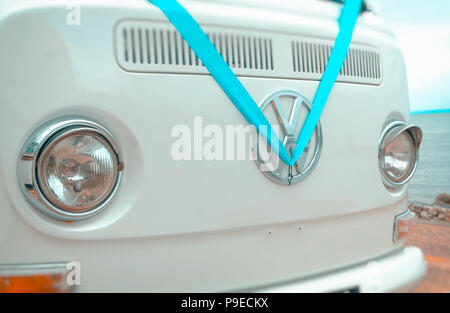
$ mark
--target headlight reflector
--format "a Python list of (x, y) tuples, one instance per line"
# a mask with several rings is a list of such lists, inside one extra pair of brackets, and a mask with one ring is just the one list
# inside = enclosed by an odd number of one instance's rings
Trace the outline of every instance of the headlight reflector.
[(422, 133), (419, 127), (412, 125), (407, 126), (404, 122), (395, 122), (388, 127), (382, 136), (379, 154), (379, 162), (382, 175), (386, 186), (391, 189), (395, 189), (405, 184), (413, 176), (418, 160), (418, 151), (422, 137)]
[(388, 143), (383, 151), (384, 162), (385, 166), (385, 172), (389, 179), (399, 182), (403, 181), (411, 172), (414, 166), (416, 155), (414, 148), (414, 144), (412, 138), (407, 132), (403, 132), (396, 138), (392, 142)]
[(59, 118), (43, 125), (29, 137), (22, 149), (18, 169), (18, 177), (23, 192), (30, 203), (41, 212), (53, 218), (68, 221), (83, 219), (93, 216), (102, 210), (112, 197), (120, 182), (121, 172), (124, 167), (118, 147), (109, 132), (97, 123), (80, 118), (65, 119)]
[(85, 211), (95, 207), (105, 200), (114, 187), (118, 173), (118, 160), (111, 145), (99, 134), (92, 130), (85, 130), (75, 129), (61, 134), (49, 144), (45, 148), (38, 160), (38, 182), (45, 197), (56, 206), (67, 211)]

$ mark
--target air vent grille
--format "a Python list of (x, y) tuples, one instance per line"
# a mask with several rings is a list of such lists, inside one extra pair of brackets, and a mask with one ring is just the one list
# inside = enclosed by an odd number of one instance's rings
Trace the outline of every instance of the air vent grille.
[[(123, 46), (123, 54), (125, 63), (156, 65), (203, 66), (203, 64), (176, 30), (135, 27), (122, 28)], [(217, 33), (206, 33), (229, 66), (234, 69), (253, 70), (273, 70), (272, 40), (268, 38), (249, 36), (232, 35), (224, 33)]]
[[(219, 26), (207, 25), (201, 25), (203, 29), (224, 59), (236, 75), (242, 77), (262, 77), (295, 80), (321, 80), (333, 45), (333, 39), (307, 37), (302, 35)], [(115, 27), (115, 52), (117, 62), (122, 69), (129, 72), (154, 73), (196, 74), (208, 75), (210, 73), (173, 26), (168, 21), (132, 20), (121, 20)], [(360, 44), (352, 42), (346, 59), (337, 81), (373, 85), (380, 85), (383, 79), (382, 60), (379, 48), (366, 44)]]
[(199, 60), (193, 52), (187, 45), (185, 41), (181, 39), (179, 34), (176, 30), (171, 30), (136, 28), (122, 28), (123, 42), (123, 47), (124, 59), (126, 63), (141, 64), (170, 65), (183, 65), (200, 66)]
[[(292, 41), (291, 45), (293, 60), (293, 70), (294, 72), (322, 74), (324, 71), (326, 66), (332, 49), (332, 45), (316, 43)], [(367, 49), (362, 49), (350, 48), (342, 68), (340, 72), (340, 76), (355, 77), (377, 79), (381, 78), (380, 61), (378, 53)]]

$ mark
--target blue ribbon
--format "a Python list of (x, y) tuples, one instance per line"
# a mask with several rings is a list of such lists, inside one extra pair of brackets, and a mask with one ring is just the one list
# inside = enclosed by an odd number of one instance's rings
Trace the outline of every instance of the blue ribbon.
[(261, 111), (256, 103), (222, 57), (208, 37), (194, 19), (177, 0), (148, 0), (162, 11), (202, 62), (219, 85), (232, 102), (249, 122), (264, 136), (271, 147), (279, 156), (284, 163), (292, 166), (297, 161), (310, 139), (318, 122), (333, 85), (345, 60), (358, 14), (363, 0), (347, 0), (341, 12), (339, 23), (340, 29), (325, 70), (314, 99), (312, 108), (306, 120), (298, 139), (295, 151), (291, 158), (265, 116)]
[(337, 78), (344, 63), (350, 44), (357, 18), (361, 9), (362, 0), (346, 0), (338, 21), (340, 29), (331, 52), (328, 62), (314, 98), (311, 110), (306, 119), (297, 142), (291, 161), (294, 160), (291, 165), (295, 164), (295, 162), (301, 155), (313, 134), (315, 128), (321, 116), (327, 100), (330, 94), (335, 81)]

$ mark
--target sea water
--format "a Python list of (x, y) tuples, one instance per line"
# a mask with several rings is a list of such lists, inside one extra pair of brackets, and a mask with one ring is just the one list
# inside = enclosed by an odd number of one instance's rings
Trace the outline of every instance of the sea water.
[(419, 161), (417, 170), (409, 185), (409, 201), (427, 204), (431, 204), (439, 193), (446, 193), (450, 194), (450, 113), (436, 113), (434, 114), (415, 114), (411, 115), (411, 123), (418, 125), (423, 130), (423, 140), (420, 148)]

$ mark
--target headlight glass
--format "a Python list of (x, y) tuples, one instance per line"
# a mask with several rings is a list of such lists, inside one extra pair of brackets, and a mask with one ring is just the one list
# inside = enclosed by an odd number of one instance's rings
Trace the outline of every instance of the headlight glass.
[(415, 164), (416, 154), (413, 141), (407, 130), (398, 135), (392, 142), (388, 143), (384, 149), (384, 162), (385, 166), (384, 170), (389, 179), (393, 180), (395, 182), (401, 182), (407, 178), (413, 169)]
[(412, 177), (417, 166), (418, 156), (418, 152), (422, 138), (422, 132), (420, 128), (414, 125), (409, 125), (400, 121), (391, 121), (386, 127), (382, 134), (379, 150), (379, 164), (385, 186), (392, 191), (399, 188), (407, 183)]
[(110, 194), (116, 184), (118, 173), (118, 162), (116, 154), (108, 141), (100, 134), (93, 130), (76, 128), (64, 131), (51, 139), (39, 157), (37, 165), (38, 183), (43, 194), (51, 204), (62, 210), (69, 212), (83, 212), (94, 208), (101, 204)]

